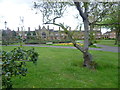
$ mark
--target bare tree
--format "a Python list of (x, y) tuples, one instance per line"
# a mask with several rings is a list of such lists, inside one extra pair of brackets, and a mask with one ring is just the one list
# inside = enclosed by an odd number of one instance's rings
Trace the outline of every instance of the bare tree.
[[(44, 24), (51, 24), (56, 25), (61, 27), (68, 36), (71, 41), (75, 47), (83, 53), (84, 63), (82, 64), (86, 67), (91, 68), (92, 66), (92, 56), (89, 52), (88, 49), (89, 51), (89, 24), (90, 26), (89, 17), (89, 12), (93, 12), (91, 11), (90, 11), (93, 7), (96, 8), (94, 7), (96, 6), (90, 7), (91, 3), (89, 2), (77, 2), (74, 0), (72, 1), (74, 2), (56, 2), (58, 1), (54, 2), (56, 1), (52, 2), (42, 2), (36, 3), (35, 1), (34, 6), (34, 8), (40, 10), (43, 14), (43, 20)], [(61, 18), (63, 16), (66, 9), (67, 8), (70, 6), (75, 6), (79, 13), (79, 16), (81, 16), (83, 20), (84, 26), (84, 32), (85, 30), (84, 37), (84, 47), (79, 46), (75, 41), (72, 36), (73, 35), (69, 32), (68, 28), (69, 30), (69, 26), (65, 26), (65, 25), (60, 23), (56, 23), (56, 19)], [(94, 21), (95, 22), (97, 19)], [(99, 18), (99, 15), (98, 16)]]

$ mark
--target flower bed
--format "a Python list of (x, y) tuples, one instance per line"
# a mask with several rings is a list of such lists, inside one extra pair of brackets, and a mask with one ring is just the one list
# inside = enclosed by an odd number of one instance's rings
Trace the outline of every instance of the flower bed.
[[(73, 46), (73, 43), (61, 43), (57, 44), (55, 44), (53, 45), (60, 46)], [(83, 46), (83, 44), (79, 43), (77, 43), (78, 45)]]

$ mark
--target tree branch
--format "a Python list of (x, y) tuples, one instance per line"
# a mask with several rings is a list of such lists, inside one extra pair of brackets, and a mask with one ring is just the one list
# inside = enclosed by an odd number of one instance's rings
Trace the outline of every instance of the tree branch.
[(53, 23), (55, 23), (55, 20), (59, 18), (62, 18), (60, 17), (57, 17), (53, 18)]
[(81, 7), (80, 2), (75, 2), (74, 0), (74, 3), (76, 7), (79, 12), (79, 13), (83, 19), (83, 21), (86, 19)]

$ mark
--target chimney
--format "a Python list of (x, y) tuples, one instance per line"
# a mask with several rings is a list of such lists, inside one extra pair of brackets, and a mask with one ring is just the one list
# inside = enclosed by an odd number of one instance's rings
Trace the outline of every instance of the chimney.
[(18, 33), (19, 31), (19, 26), (18, 28)]
[(60, 32), (60, 28), (59, 26), (59, 30)]
[(71, 31), (71, 27), (69, 27), (69, 31)]
[(28, 31), (30, 31), (30, 27), (28, 27)]
[(41, 30), (40, 24), (39, 26), (39, 30)]
[(49, 29), (49, 24), (47, 27), (48, 31)]

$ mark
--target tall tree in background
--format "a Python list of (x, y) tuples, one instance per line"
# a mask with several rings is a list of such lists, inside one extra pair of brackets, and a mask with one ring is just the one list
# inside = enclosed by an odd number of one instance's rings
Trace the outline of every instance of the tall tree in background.
[(89, 20), (90, 32), (90, 42), (89, 40), (90, 44), (91, 45), (92, 45), (96, 39), (94, 35), (92, 34), (94, 34), (94, 30), (92, 30), (96, 27), (102, 28), (100, 27), (102, 26), (97, 26), (94, 24), (100, 23), (104, 18), (105, 17), (110, 13), (113, 13), (114, 9), (114, 4), (115, 6), (116, 2), (108, 2), (110, 3), (106, 2), (99, 2), (99, 3), (95, 1), (91, 3), (90, 2), (89, 8), (90, 6), (88, 16)]
[(107, 28), (110, 28), (111, 30), (116, 32), (115, 46), (116, 45), (120, 45), (119, 43), (120, 39), (120, 2), (116, 3), (115, 3), (112, 11), (109, 11), (111, 12), (107, 15), (106, 16), (101, 22), (101, 25)]

